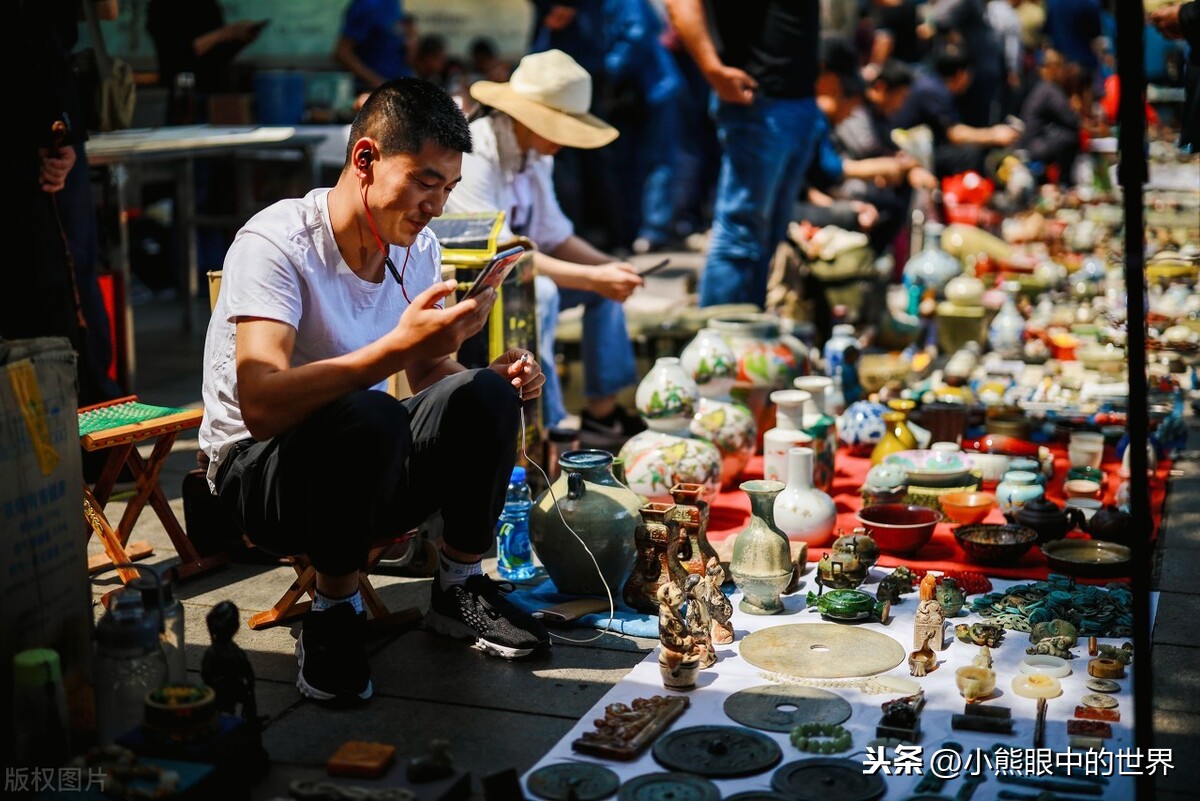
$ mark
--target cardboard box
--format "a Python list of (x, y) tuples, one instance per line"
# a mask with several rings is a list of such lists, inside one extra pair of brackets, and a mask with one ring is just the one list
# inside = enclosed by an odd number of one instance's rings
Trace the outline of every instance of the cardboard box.
[(87, 567), (87, 542), (82, 503), (82, 474), (77, 415), (75, 354), (65, 337), (15, 341), (0, 341), (0, 588), (0, 684), (3, 690), (5, 726), (11, 719), (12, 656), (21, 650), (38, 647), (52, 648), (60, 654), (74, 744), (95, 727), (91, 672), (92, 636), (91, 590)]

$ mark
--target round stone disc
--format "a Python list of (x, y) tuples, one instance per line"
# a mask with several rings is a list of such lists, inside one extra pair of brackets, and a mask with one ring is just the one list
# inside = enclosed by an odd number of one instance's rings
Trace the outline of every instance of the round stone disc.
[(1119, 703), (1117, 699), (1107, 694), (1091, 693), (1083, 696), (1082, 703), (1089, 707), (1103, 709), (1109, 709), (1117, 707)]
[(1086, 686), (1093, 691), (1100, 693), (1114, 693), (1120, 691), (1120, 684), (1114, 680), (1098, 678), (1091, 678), (1086, 682)]
[(780, 685), (766, 684), (735, 692), (724, 701), (724, 713), (737, 723), (757, 729), (776, 732), (790, 732), (794, 727), (803, 723), (817, 723), (840, 724), (852, 715), (852, 706), (836, 694), (819, 688), (794, 685)]
[(796, 801), (874, 801), (884, 795), (887, 788), (881, 773), (864, 775), (862, 762), (849, 759), (833, 758), (811, 758), (788, 763), (775, 772), (772, 778), (772, 787)]
[(599, 801), (615, 794), (620, 786), (620, 780), (616, 773), (605, 767), (584, 762), (571, 762), (545, 766), (533, 772), (527, 780), (527, 788), (537, 797), (551, 801), (564, 801), (572, 796), (580, 801)]
[(754, 775), (765, 771), (777, 764), (782, 758), (782, 749), (772, 738), (751, 729), (733, 726), (706, 725), (680, 729), (661, 736), (652, 746), (652, 753), (657, 763), (670, 770), (684, 771), (712, 778), (730, 778)]
[(756, 667), (772, 672), (803, 678), (848, 678), (868, 676), (885, 672), (898, 665), (907, 658), (908, 652), (903, 645), (888, 635), (864, 628), (833, 623), (803, 623), (769, 627), (743, 637), (739, 647), (740, 656)]
[(689, 773), (664, 772), (640, 775), (626, 782), (621, 786), (617, 801), (720, 801), (721, 795), (719, 788), (707, 779)]

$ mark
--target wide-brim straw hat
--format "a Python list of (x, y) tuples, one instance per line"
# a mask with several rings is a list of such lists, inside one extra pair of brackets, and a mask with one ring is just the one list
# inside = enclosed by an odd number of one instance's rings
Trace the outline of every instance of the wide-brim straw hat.
[(508, 82), (478, 81), (470, 86), (470, 94), (478, 102), (506, 113), (540, 136), (560, 146), (594, 150), (610, 143), (620, 135), (616, 129), (588, 112), (592, 97), (592, 77), (567, 54), (557, 49), (526, 55), (520, 62)]

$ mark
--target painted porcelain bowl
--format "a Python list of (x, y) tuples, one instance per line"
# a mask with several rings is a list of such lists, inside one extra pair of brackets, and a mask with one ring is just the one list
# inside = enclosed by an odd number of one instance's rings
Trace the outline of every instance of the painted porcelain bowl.
[(1004, 475), (1010, 468), (1012, 457), (1003, 454), (983, 453), (972, 453), (971, 457), (974, 467), (981, 473), (983, 485), (993, 487), (1001, 481)]
[(930, 540), (937, 525), (944, 517), (940, 512), (923, 506), (898, 503), (873, 504), (860, 510), (856, 516), (876, 542), (883, 553), (907, 555), (917, 552)]
[(962, 481), (970, 472), (973, 466), (972, 458), (964, 453), (935, 450), (907, 450), (894, 453), (885, 457), (884, 464), (899, 466), (905, 470), (911, 485), (934, 487), (961, 486)]
[(1038, 540), (1037, 532), (1027, 527), (1011, 525), (978, 524), (959, 527), (954, 532), (954, 536), (971, 561), (987, 565), (998, 565), (1011, 564), (1020, 560)]

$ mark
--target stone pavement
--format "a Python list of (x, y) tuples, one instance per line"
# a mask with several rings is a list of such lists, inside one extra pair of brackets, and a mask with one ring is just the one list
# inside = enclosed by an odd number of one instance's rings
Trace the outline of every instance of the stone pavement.
[[(511, 663), (482, 655), (463, 644), (415, 630), (373, 641), (370, 654), (376, 697), (362, 708), (331, 710), (301, 699), (295, 687), (296, 663), (293, 651), (299, 625), (252, 631), (243, 625), (235, 641), (247, 652), (256, 672), (259, 713), (269, 716), (263, 742), (272, 760), (272, 772), (252, 793), (255, 799), (285, 798), (292, 779), (323, 779), (325, 762), (340, 743), (355, 738), (396, 744), (399, 758), (392, 775), (402, 775), (404, 760), (420, 752), (432, 737), (449, 738), (457, 767), (471, 772), (475, 795), (480, 798), (481, 779), (510, 767), (524, 773), (657, 643), (608, 634), (585, 646), (558, 641), (545, 656)], [(1159, 782), (1159, 797), (1165, 801), (1200, 797), (1200, 761), (1194, 758), (1200, 738), (1200, 490), (1200, 451), (1191, 451), (1177, 461), (1158, 549), (1155, 587), (1161, 591), (1152, 662), (1139, 656), (1139, 669), (1154, 668), (1156, 747), (1174, 747), (1175, 770)], [(178, 301), (157, 301), (137, 307), (139, 394), (149, 404), (199, 406), (203, 331), (181, 332)], [(269, 608), (294, 577), (291, 568), (233, 565), (182, 583), (177, 590), (186, 611), (187, 660), (190, 674), (199, 682), (200, 660), (209, 640), (203, 618), (214, 604), (227, 599), (237, 603), (244, 621), (250, 612)], [(374, 583), (391, 608), (428, 606), (429, 579), (375, 576)], [(160, 479), (173, 508), (182, 522), (181, 480), (195, 464), (195, 438), (178, 443)], [(157, 548), (150, 564), (169, 564), (176, 554), (154, 514), (145, 512), (132, 538), (148, 540)], [(100, 596), (119, 585), (114, 572), (92, 577), (98, 615)], [(1191, 447), (1200, 449), (1200, 428), (1194, 428)], [(567, 630), (568, 637), (588, 638), (584, 630)], [(110, 518), (119, 514), (120, 503), (110, 503)], [(690, 253), (679, 261), (694, 264)], [(484, 568), (494, 570), (494, 558)]]

